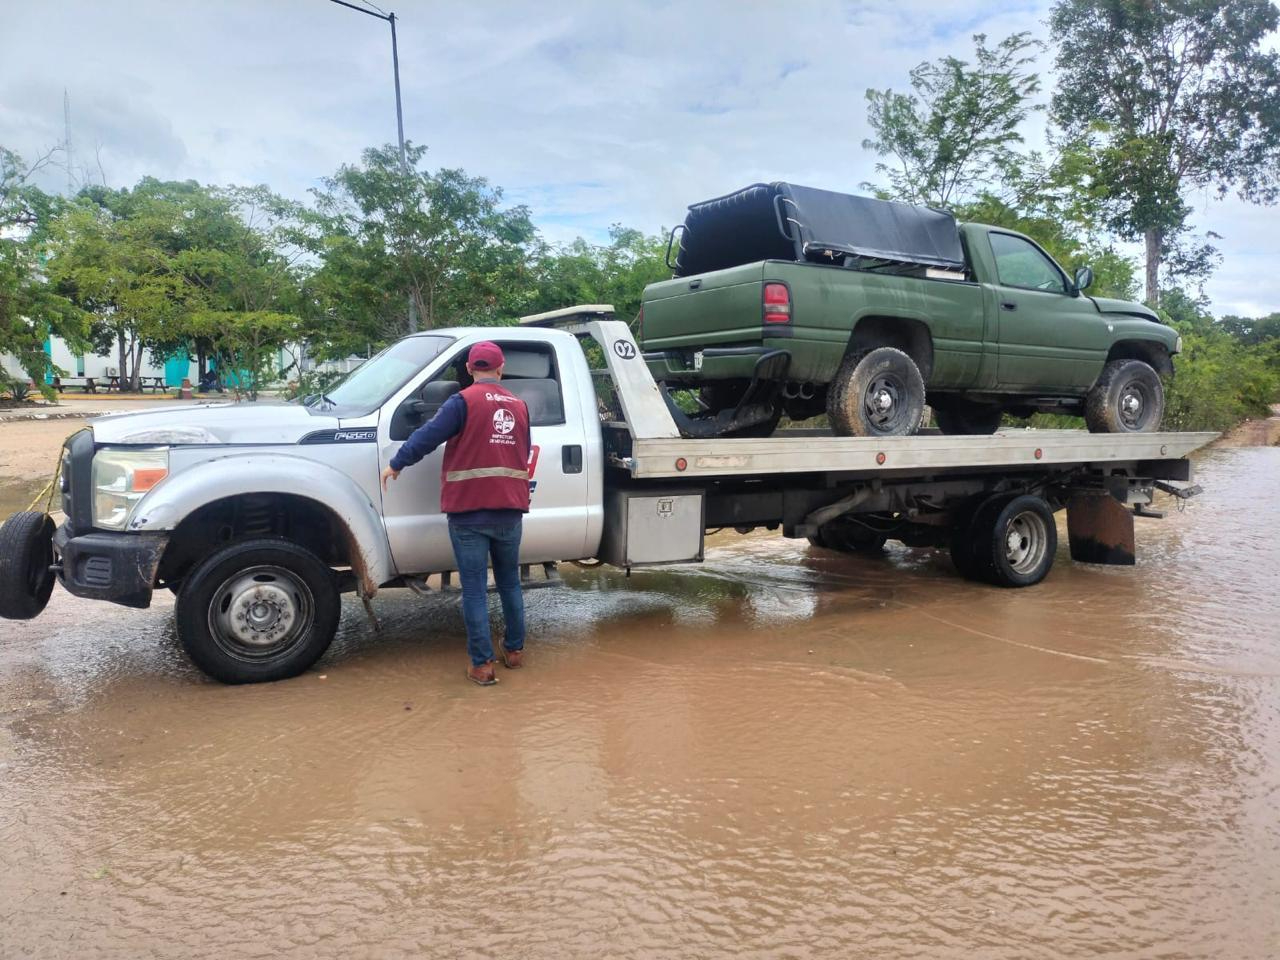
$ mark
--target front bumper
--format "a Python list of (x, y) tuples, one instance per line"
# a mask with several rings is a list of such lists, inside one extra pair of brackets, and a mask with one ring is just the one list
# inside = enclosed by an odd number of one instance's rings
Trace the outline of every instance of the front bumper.
[(107, 601), (130, 607), (145, 608), (150, 605), (157, 569), (168, 541), (168, 533), (121, 533), (98, 531), (75, 535), (68, 524), (64, 523), (54, 532), (53, 543), (55, 560), (59, 565), (58, 579), (69, 592), (76, 596)]

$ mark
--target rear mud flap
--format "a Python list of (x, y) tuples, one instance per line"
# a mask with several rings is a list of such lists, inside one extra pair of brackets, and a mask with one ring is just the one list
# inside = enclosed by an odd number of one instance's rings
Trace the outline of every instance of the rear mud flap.
[(1133, 514), (1106, 491), (1074, 493), (1067, 504), (1067, 520), (1070, 554), (1075, 562), (1112, 565), (1135, 565), (1135, 539)]

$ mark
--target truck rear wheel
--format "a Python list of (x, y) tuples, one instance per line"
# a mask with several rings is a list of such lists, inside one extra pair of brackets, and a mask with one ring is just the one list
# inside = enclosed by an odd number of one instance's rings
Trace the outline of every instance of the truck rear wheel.
[(0, 528), (0, 617), (17, 620), (33, 619), (44, 610), (50, 598), (54, 583), (52, 540), (55, 525), (47, 513), (24, 511), (11, 515)]
[(1057, 530), (1051, 509), (1043, 498), (1032, 494), (993, 498), (979, 508), (969, 527), (970, 553), (962, 559), (969, 568), (967, 575), (1002, 587), (1021, 587), (1033, 585), (1044, 579), (1053, 564), (1057, 547)]
[(258, 539), (232, 544), (213, 553), (185, 577), (176, 602), (177, 631), (183, 647), (196, 665), (214, 679), (231, 684), (273, 681), (295, 676), (309, 669), (331, 644), (340, 616), (339, 594), (333, 573), (314, 553), (295, 543), (281, 539)]
[(948, 435), (992, 435), (999, 427), (1003, 418), (1003, 409), (997, 406), (975, 403), (963, 400), (956, 400), (934, 405), (933, 412), (936, 423), (941, 432)]
[(879, 347), (861, 354), (852, 354), (845, 359), (828, 389), (828, 415), (835, 433), (844, 436), (905, 436), (917, 431), (922, 420), (925, 403), (925, 386), (918, 367), (906, 353), (891, 347)]
[(1163, 388), (1158, 373), (1144, 361), (1128, 359), (1108, 362), (1086, 399), (1084, 417), (1089, 431), (1102, 433), (1151, 432), (1159, 430), (1163, 416), (1165, 403)]

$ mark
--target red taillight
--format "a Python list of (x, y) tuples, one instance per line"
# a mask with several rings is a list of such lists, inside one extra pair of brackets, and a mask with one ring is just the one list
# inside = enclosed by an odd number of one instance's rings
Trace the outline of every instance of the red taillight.
[(781, 283), (765, 283), (763, 297), (763, 319), (766, 324), (775, 323), (789, 323), (791, 319), (791, 306), (788, 286)]

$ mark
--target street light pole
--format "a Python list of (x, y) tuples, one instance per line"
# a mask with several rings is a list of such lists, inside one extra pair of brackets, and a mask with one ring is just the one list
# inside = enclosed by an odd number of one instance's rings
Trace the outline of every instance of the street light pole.
[[(334, 3), (347, 8), (389, 22), (391, 32), (394, 82), (399, 153), (402, 171), (407, 179), (410, 172), (407, 157), (404, 132), (396, 25), (397, 18), (394, 12), (386, 14), (342, 0), (330, 0)], [(418, 320), (416, 304), (411, 293), (408, 303), (408, 328), (410, 333), (418, 331)]]
[(396, 17), (393, 11), (387, 18), (391, 29), (394, 82), (395, 90), (398, 137), (400, 158), (403, 170), (407, 175), (408, 169), (404, 132), (398, 53), (396, 26)]

